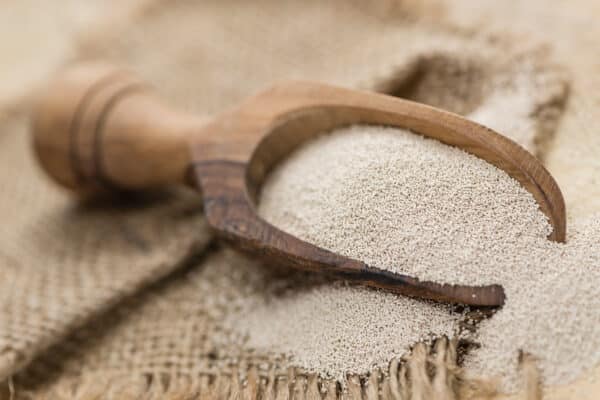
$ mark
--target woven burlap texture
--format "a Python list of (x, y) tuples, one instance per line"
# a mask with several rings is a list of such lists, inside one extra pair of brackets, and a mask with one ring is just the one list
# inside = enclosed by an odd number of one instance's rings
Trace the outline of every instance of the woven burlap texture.
[[(37, 170), (27, 144), (27, 125), (24, 110), (4, 117), (0, 139), (1, 185), (6, 194), (0, 198), (2, 217), (0, 291), (0, 378), (8, 381), (12, 393), (51, 393), (50, 397), (78, 398), (102, 393), (104, 397), (207, 393), (214, 397), (281, 398), (300, 396), (335, 398), (342, 393), (335, 384), (295, 370), (283, 357), (253, 353), (242, 347), (231, 348), (221, 345), (223, 315), (236, 307), (236, 279), (269, 279), (269, 274), (253, 278), (242, 272), (252, 261), (214, 243), (202, 217), (199, 197), (187, 191), (167, 192), (121, 202), (78, 203), (55, 187)], [(126, 23), (81, 38), (75, 52), (77, 59), (104, 58), (131, 67), (155, 85), (171, 102), (194, 113), (214, 114), (277, 80), (292, 78), (317, 80), (350, 87), (375, 90), (428, 103), (475, 118), (507, 134), (540, 156), (554, 129), (567, 93), (563, 73), (551, 62), (543, 46), (526, 41), (456, 29), (433, 18), (435, 11), (412, 3), (398, 5), (387, 1), (376, 7), (367, 7), (358, 2), (261, 2), (260, 6), (246, 2), (214, 2), (149, 3), (136, 11)], [(366, 378), (350, 377), (346, 393), (353, 398), (447, 398), (476, 389), (457, 375), (455, 341), (440, 340), (432, 350), (418, 345), (407, 363), (392, 360), (389, 371), (375, 372)], [(492, 388), (479, 385), (478, 393), (492, 393)], [(434, 368), (434, 377), (425, 373)]]

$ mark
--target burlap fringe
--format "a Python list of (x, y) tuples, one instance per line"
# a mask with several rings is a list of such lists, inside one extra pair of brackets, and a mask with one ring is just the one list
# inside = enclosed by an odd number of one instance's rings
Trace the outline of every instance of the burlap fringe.
[[(331, 400), (335, 399), (354, 400), (492, 400), (502, 396), (495, 381), (485, 381), (465, 377), (457, 364), (457, 340), (438, 339), (431, 347), (421, 343), (415, 346), (409, 357), (392, 360), (386, 371), (377, 370), (365, 376), (349, 376), (344, 386), (292, 368), (285, 374), (277, 376), (273, 370), (265, 371), (256, 366), (251, 366), (244, 372), (234, 368), (229, 373), (203, 374), (196, 376), (170, 376), (163, 374), (149, 374), (137, 377), (128, 376), (110, 377), (100, 373), (78, 378), (72, 378), (48, 388), (40, 388), (32, 391), (21, 388), (11, 380), (7, 382), (0, 399), (5, 400), (33, 399), (38, 400), (153, 400), (157, 399), (178, 400), (246, 399), (275, 400), (303, 399), (308, 400)], [(523, 391), (520, 398), (524, 400), (542, 400), (542, 390), (540, 375), (533, 357), (524, 353), (519, 356), (523, 381)]]

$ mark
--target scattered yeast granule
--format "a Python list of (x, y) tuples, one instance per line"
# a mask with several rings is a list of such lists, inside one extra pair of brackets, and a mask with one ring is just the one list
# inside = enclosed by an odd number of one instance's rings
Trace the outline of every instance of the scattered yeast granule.
[[(485, 376), (497, 375), (504, 378), (505, 389), (514, 389), (516, 384), (516, 362), (519, 349), (538, 356), (547, 383), (560, 383), (574, 378), (583, 370), (600, 362), (600, 344), (594, 332), (600, 320), (600, 252), (596, 247), (600, 234), (600, 223), (583, 224), (567, 246), (546, 240), (551, 228), (532, 196), (507, 174), (484, 161), (457, 149), (400, 129), (369, 126), (354, 126), (337, 130), (314, 140), (296, 151), (271, 174), (263, 190), (258, 211), (266, 220), (292, 234), (322, 247), (366, 262), (371, 265), (434, 281), (477, 285), (493, 283), (503, 284), (507, 297), (505, 307), (483, 325), (475, 337), (483, 346), (468, 357), (466, 367)], [(320, 285), (307, 290), (290, 288), (282, 294), (264, 297), (235, 317), (235, 329), (248, 335), (248, 346), (292, 356), (294, 364), (323, 375), (343, 379), (346, 373), (365, 373), (374, 366), (385, 366), (390, 359), (407, 351), (411, 345), (430, 336), (456, 333), (460, 315), (452, 312), (450, 307), (359, 287)]]
[(429, 342), (431, 338), (443, 336), (452, 337), (457, 333), (461, 315), (453, 312), (451, 307), (417, 300), (367, 288), (337, 284), (325, 283), (314, 287), (297, 290), (292, 288), (280, 295), (258, 294), (251, 297), (251, 307), (243, 307), (242, 312), (231, 317), (231, 326), (236, 330), (248, 335), (246, 346), (276, 353), (282, 353), (291, 358), (292, 364), (329, 378), (344, 382), (347, 373), (367, 373), (374, 368), (387, 366), (391, 359), (406, 354), (412, 345), (419, 342)]
[(482, 323), (475, 338), (482, 347), (467, 357), (466, 369), (476, 375), (500, 376), (507, 390), (516, 389), (518, 381), (517, 366), (518, 352), (522, 350), (534, 355), (542, 371), (545, 383), (550, 384), (568, 383), (574, 380), (582, 373), (600, 364), (600, 214), (586, 219), (572, 222), (569, 229), (569, 240), (567, 245), (547, 242), (532, 243), (528, 254), (521, 254), (520, 266), (523, 272), (504, 277), (501, 282), (507, 295), (507, 301), (503, 308), (490, 319)]

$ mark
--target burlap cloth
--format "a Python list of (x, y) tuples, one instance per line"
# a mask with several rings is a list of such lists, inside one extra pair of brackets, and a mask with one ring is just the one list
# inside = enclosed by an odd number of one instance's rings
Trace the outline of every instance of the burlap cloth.
[[(582, 213), (594, 211), (591, 201), (580, 203), (568, 171), (562, 168), (559, 144), (570, 139), (583, 119), (568, 112), (565, 119), (576, 127), (557, 128), (567, 97), (569, 80), (559, 63), (572, 72), (594, 69), (584, 62), (575, 67), (554, 58), (540, 38), (476, 25), (486, 12), (501, 14), (503, 7), (492, 5), (467, 12), (451, 11), (439, 2), (332, 2), (152, 1), (64, 3), (64, 11), (33, 12), (44, 4), (31, 1), (17, 6), (34, 27), (18, 49), (48, 42), (45, 53), (26, 59), (35, 66), (21, 71), (17, 60), (3, 89), (0, 129), (0, 217), (0, 378), (5, 395), (56, 398), (339, 398), (448, 399), (495, 395), (493, 383), (464, 380), (457, 365), (457, 342), (440, 340), (431, 349), (418, 344), (404, 360), (392, 360), (389, 369), (361, 377), (351, 376), (344, 393), (337, 384), (296, 370), (283, 356), (259, 354), (242, 347), (223, 346), (223, 316), (237, 307), (235, 282), (243, 266), (253, 262), (216, 243), (204, 223), (197, 195), (186, 191), (167, 191), (119, 203), (80, 204), (48, 182), (35, 165), (27, 145), (27, 115), (34, 90), (56, 68), (75, 59), (106, 58), (135, 69), (176, 105), (199, 114), (216, 113), (280, 78), (306, 78), (351, 87), (375, 90), (436, 105), (472, 117), (514, 138), (554, 166), (570, 206)], [(534, 362), (523, 364), (528, 399), (540, 395)], [(584, 96), (587, 86), (572, 96), (580, 105), (577, 112), (592, 113), (594, 98)], [(578, 158), (586, 173), (577, 180), (592, 183), (600, 166)], [(590, 146), (600, 148), (600, 139), (587, 137)], [(470, 2), (459, 2), (456, 9), (469, 9)], [(5, 54), (19, 58), (14, 45)], [(587, 115), (590, 124), (600, 121)]]

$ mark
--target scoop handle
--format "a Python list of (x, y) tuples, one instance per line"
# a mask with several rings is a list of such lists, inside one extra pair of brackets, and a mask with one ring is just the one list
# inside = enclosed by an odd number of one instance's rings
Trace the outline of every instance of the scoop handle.
[(185, 182), (186, 171), (190, 163), (189, 136), (201, 125), (203, 119), (174, 111), (160, 100), (151, 88), (129, 71), (104, 64), (93, 63), (77, 65), (63, 72), (42, 91), (32, 116), (33, 145), (39, 162), (45, 171), (60, 184), (79, 193), (85, 193), (101, 191), (139, 190)]

